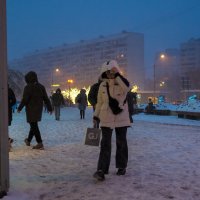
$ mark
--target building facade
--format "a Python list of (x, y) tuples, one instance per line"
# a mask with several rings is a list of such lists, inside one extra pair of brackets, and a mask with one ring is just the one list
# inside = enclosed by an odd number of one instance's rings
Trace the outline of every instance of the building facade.
[(67, 87), (67, 80), (73, 80), (74, 86), (79, 88), (86, 87), (96, 82), (100, 74), (101, 65), (106, 61), (113, 59), (118, 62), (123, 74), (129, 79), (132, 85), (135, 84), (142, 88), (144, 85), (145, 72), (144, 63), (144, 38), (143, 34), (123, 31), (122, 33), (108, 36), (101, 36), (96, 39), (86, 41), (82, 40), (80, 42), (72, 44), (63, 44), (63, 45), (42, 50), (38, 50), (23, 57), (23, 58), (14, 60), (9, 63), (9, 67), (20, 70), (24, 73), (33, 70), (38, 73), (40, 82), (44, 84), (48, 88), (50, 88), (52, 84), (60, 84), (63, 89)]
[(200, 81), (199, 77), (200, 71), (200, 38), (198, 39), (191, 39), (181, 44), (180, 45), (180, 49), (167, 49), (163, 52), (159, 52), (156, 56), (155, 64), (154, 69), (155, 67), (155, 88), (157, 94), (165, 95), (169, 101), (183, 101), (187, 100), (190, 95), (197, 95), (200, 99)]
[(191, 39), (186, 42), (181, 44), (180, 49), (181, 55), (180, 59), (181, 65), (181, 80), (182, 90), (188, 91), (191, 90), (200, 90), (200, 81), (199, 77), (200, 71), (200, 38), (198, 39)]

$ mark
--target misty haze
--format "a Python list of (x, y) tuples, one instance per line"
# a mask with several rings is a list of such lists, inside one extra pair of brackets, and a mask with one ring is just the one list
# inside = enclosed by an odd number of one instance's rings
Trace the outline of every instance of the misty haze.
[[(200, 0), (170, 0), (166, 1), (158, 0), (0, 0), (0, 198), (7, 200), (162, 200), (200, 200), (200, 90)], [(84, 143), (86, 139), (91, 140), (90, 145)], [(100, 142), (92, 141), (98, 138)]]

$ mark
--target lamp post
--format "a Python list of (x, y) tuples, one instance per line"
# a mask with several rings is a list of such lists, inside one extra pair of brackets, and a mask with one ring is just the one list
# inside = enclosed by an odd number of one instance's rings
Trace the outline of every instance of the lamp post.
[[(153, 68), (153, 81), (154, 79), (153, 83), (154, 81), (153, 86), (153, 94), (154, 92), (153, 96), (154, 94), (153, 101), (155, 104), (156, 102), (156, 63), (154, 63)], [(165, 54), (160, 54), (159, 59), (165, 59), (166, 55), (165, 57)]]
[[(165, 83), (166, 79), (166, 78), (162, 76), (159, 84), (160, 88), (159, 87), (160, 92), (161, 90), (160, 95), (165, 92), (166, 92), (166, 81)], [(166, 54), (162, 53), (159, 58), (162, 63), (163, 61), (166, 62), (166, 61), (168, 57), (167, 58)], [(164, 96), (167, 94), (163, 94)]]
[[(52, 75), (51, 88), (52, 86), (53, 87), (54, 83), (54, 73), (59, 73), (60, 71), (60, 69), (58, 68), (54, 69), (52, 71)], [(53, 88), (52, 89), (52, 93), (53, 92)]]
[(155, 103), (155, 93), (156, 89), (155, 76), (155, 62), (153, 68), (154, 69), (153, 72), (153, 81), (154, 79), (153, 88), (153, 93), (154, 91), (153, 98), (153, 103)]
[(71, 98), (70, 94), (71, 90), (71, 85), (73, 82), (73, 80), (72, 79), (68, 79), (67, 81), (69, 85), (69, 106), (71, 106)]

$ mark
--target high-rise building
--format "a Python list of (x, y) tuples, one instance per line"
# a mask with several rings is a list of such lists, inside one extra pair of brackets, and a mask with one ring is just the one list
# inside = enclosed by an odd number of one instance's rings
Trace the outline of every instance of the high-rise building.
[(129, 79), (132, 85), (135, 84), (142, 88), (144, 83), (145, 74), (144, 63), (144, 38), (143, 34), (123, 31), (122, 33), (108, 36), (101, 36), (96, 39), (86, 41), (82, 40), (80, 42), (72, 44), (63, 44), (63, 45), (42, 50), (38, 50), (23, 57), (23, 58), (14, 60), (9, 63), (9, 67), (20, 70), (24, 73), (33, 70), (37, 72), (40, 80), (47, 88), (53, 83), (59, 83), (63, 89), (67, 84), (67, 80), (70, 79), (74, 80), (74, 85), (79, 88), (86, 87), (96, 82), (100, 74), (101, 65), (112, 58), (118, 62), (123, 74)]
[(200, 70), (200, 38), (196, 39), (191, 39), (186, 42), (181, 44), (180, 49), (181, 55), (180, 53), (181, 71), (181, 75), (182, 89), (185, 90), (200, 90), (200, 82), (199, 78)]

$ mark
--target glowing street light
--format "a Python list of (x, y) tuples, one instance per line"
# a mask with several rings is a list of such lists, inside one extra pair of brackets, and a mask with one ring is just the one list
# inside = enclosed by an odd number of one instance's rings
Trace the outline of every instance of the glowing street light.
[(59, 87), (61, 85), (59, 84), (53, 84), (50, 86), (55, 87)]
[(60, 71), (60, 69), (58, 68), (54, 69), (53, 68), (52, 75), (52, 81), (51, 86), (54, 87), (55, 87), (54, 84), (55, 86), (54, 81), (54, 73), (59, 73)]
[(162, 59), (166, 58), (165, 57), (165, 54), (161, 54), (160, 57)]
[(160, 87), (163, 87), (165, 84), (165, 82), (163, 81), (161, 82), (160, 83)]
[(73, 83), (73, 81), (74, 80), (70, 79), (66, 81), (69, 83)]
[[(156, 96), (155, 98), (156, 93), (155, 95), (156, 91), (156, 65), (154, 62), (153, 69), (153, 73), (154, 79), (153, 77), (154, 81), (154, 86), (153, 87), (154, 93), (154, 97), (153, 100), (155, 104), (155, 100)], [(166, 58), (165, 54), (161, 53), (163, 54), (160, 54), (159, 59), (163, 60), (164, 59)], [(162, 86), (165, 84), (163, 81)]]
[(139, 88), (139, 86), (135, 85), (133, 85), (131, 91), (132, 92), (138, 92)]
[(67, 81), (69, 85), (69, 106), (71, 106), (71, 98), (70, 93), (71, 89), (71, 85), (74, 81), (72, 79), (68, 79)]

